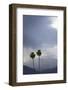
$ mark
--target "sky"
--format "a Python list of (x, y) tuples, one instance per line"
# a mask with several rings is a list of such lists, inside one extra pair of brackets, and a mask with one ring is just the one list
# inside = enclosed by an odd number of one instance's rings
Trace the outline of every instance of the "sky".
[[(30, 53), (34, 51), (35, 52), (37, 52), (38, 49), (40, 49), (42, 53), (41, 58), (41, 65), (42, 69), (48, 68), (52, 68), (56, 66), (57, 64), (57, 30), (58, 32), (57, 25), (58, 21), (57, 23), (57, 17), (55, 16), (45, 16), (29, 15), (23, 15), (23, 40), (24, 56), (24, 65), (26, 65), (30, 67), (32, 67), (32, 61), (30, 57)], [(38, 68), (37, 65), (38, 67), (37, 63), (38, 65), (38, 57), (36, 54), (35, 61), (35, 67)]]

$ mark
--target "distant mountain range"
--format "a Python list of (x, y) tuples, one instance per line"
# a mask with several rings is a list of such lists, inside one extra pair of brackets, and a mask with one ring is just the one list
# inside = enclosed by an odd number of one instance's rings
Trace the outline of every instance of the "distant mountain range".
[(30, 67), (24, 65), (23, 68), (23, 73), (24, 75), (31, 74), (42, 74), (53, 73), (57, 73), (57, 65), (56, 67), (43, 70), (40, 72)]

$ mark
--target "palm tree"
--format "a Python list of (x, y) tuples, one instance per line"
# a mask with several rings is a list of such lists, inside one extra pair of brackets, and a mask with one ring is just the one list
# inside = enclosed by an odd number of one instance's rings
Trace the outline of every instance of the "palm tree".
[(33, 67), (35, 73), (34, 64), (34, 60), (35, 56), (34, 52), (31, 52), (30, 57), (32, 58), (33, 62)]
[(39, 74), (40, 72), (40, 57), (42, 53), (41, 54), (41, 50), (38, 50), (36, 53), (38, 57), (39, 55)]

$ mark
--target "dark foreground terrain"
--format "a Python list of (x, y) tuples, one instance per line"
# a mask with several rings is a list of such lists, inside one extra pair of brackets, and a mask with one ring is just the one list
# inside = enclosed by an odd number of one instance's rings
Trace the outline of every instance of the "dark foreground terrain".
[(42, 74), (53, 73), (57, 73), (57, 67), (49, 69), (41, 70), (43, 71), (39, 72), (34, 69), (24, 65), (23, 68), (23, 73), (24, 75), (31, 74)]

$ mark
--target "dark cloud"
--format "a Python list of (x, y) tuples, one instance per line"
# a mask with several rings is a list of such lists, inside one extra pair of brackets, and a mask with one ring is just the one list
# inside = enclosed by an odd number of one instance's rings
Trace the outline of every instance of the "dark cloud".
[(42, 44), (47, 44), (52, 45), (50, 46), (56, 45), (57, 41), (57, 30), (56, 29), (51, 27), (50, 25), (52, 22), (52, 17), (53, 19), (58, 17), (43, 16), (38, 16), (24, 15), (23, 18), (23, 37), (24, 47), (34, 48), (41, 47)]

